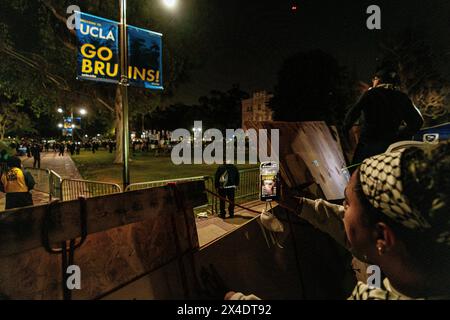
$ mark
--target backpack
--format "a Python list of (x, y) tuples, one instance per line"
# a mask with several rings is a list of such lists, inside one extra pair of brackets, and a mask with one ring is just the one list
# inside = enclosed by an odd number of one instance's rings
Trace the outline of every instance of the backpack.
[(219, 184), (221, 188), (225, 187), (227, 185), (228, 181), (228, 172), (227, 170), (220, 176), (219, 180)]

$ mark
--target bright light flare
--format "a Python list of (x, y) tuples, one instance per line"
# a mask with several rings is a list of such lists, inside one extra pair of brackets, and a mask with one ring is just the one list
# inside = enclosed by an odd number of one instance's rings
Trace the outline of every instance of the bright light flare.
[(177, 5), (178, 0), (163, 0), (163, 4), (168, 8), (170, 9), (174, 9)]

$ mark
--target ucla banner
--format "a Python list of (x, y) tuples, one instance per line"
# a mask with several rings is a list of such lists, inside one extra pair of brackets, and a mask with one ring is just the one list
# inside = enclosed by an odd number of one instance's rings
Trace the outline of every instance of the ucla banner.
[(119, 30), (118, 23), (105, 19), (76, 11), (76, 31), (78, 40), (77, 71), (79, 79), (118, 83), (120, 79), (119, 58)]
[[(120, 62), (119, 49), (120, 45), (119, 32), (119, 24), (113, 21), (84, 13), (76, 12), (76, 31), (78, 40), (77, 69), (78, 79), (103, 82), (118, 83), (120, 80)], [(128, 39), (128, 76), (130, 85), (152, 89), (163, 89), (162, 82), (162, 35), (151, 31), (129, 26), (127, 27)]]
[(162, 89), (162, 68), (161, 64), (162, 60), (162, 35), (151, 31), (131, 26), (127, 26), (128, 36), (128, 53), (129, 77), (131, 85), (147, 88), (156, 89)]

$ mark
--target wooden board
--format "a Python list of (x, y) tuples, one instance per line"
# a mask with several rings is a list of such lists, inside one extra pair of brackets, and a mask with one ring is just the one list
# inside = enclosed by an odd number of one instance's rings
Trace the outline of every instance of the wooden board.
[[(58, 243), (65, 240), (81, 237), (80, 201), (74, 201), (57, 203), (7, 211), (0, 215), (0, 257), (33, 249), (42, 246), (42, 228), (44, 220), (48, 228), (48, 237), (52, 243)], [(177, 210), (172, 191), (168, 186), (155, 188), (86, 199), (87, 223), (88, 234), (91, 234), (152, 218), (156, 219), (161, 216), (169, 214)], [(181, 191), (185, 195), (186, 207), (196, 207), (207, 202), (203, 181), (195, 181), (177, 185)]]
[(286, 231), (284, 233), (275, 235), (281, 247), (275, 244), (269, 232), (261, 227), (257, 217), (234, 231), (206, 246), (201, 248), (192, 255), (185, 255), (183, 260), (187, 274), (189, 295), (185, 297), (181, 285), (181, 278), (175, 265), (171, 263), (146, 277), (139, 279), (135, 282), (108, 295), (104, 299), (174, 299), (181, 300), (186, 298), (203, 300), (208, 299), (222, 300), (227, 290), (240, 291), (246, 294), (253, 293), (266, 300), (273, 299), (281, 300), (304, 299), (347, 299), (355, 285), (353, 272), (350, 267), (350, 258), (333, 240), (310, 225), (291, 215), (292, 229), (288, 225), (286, 216), (282, 215), (281, 219)]
[(280, 129), (280, 147), (279, 154), (282, 178), (289, 188), (295, 188), (313, 182), (319, 184), (327, 200), (336, 200), (344, 198), (344, 189), (348, 182), (346, 176), (342, 174), (342, 168), (346, 167), (346, 162), (337, 135), (333, 135), (326, 123), (321, 121), (313, 122), (279, 122), (266, 121), (262, 122), (249, 122), (249, 126), (259, 129)]
[[(162, 187), (127, 193), (87, 199), (89, 234), (84, 244), (75, 251), (74, 263), (80, 267), (82, 289), (73, 291), (73, 299), (94, 299), (147, 273), (153, 271), (199, 247), (193, 207), (206, 202), (203, 182), (189, 182), (178, 186), (184, 195), (185, 210), (181, 210), (177, 207), (172, 188)], [(49, 254), (41, 245), (40, 232), (47, 205), (9, 212), (0, 218), (0, 246), (2, 255), (0, 259), (0, 298), (21, 299), (62, 299), (61, 255)], [(80, 236), (79, 221), (79, 201), (56, 204), (51, 213), (51, 240), (62, 240)]]

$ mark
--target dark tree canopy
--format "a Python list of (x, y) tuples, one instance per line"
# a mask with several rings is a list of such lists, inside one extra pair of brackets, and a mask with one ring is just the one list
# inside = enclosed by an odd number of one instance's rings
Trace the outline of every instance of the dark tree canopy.
[(274, 112), (274, 119), (284, 121), (310, 121), (321, 120), (326, 121), (330, 124), (339, 124), (345, 116), (345, 111), (349, 104), (353, 102), (355, 97), (353, 89), (355, 85), (349, 80), (349, 76), (345, 69), (338, 64), (337, 60), (328, 54), (319, 50), (305, 52), (300, 52), (285, 60), (278, 74), (278, 81), (275, 88), (274, 97), (269, 104)]
[(382, 44), (382, 55), (380, 59), (380, 67), (385, 68), (391, 68), (397, 72), (400, 77), (402, 90), (407, 93), (421, 111), (425, 121), (425, 126), (429, 126), (438, 124), (448, 122), (450, 118), (450, 95), (449, 75), (445, 73), (445, 65), (448, 65), (448, 55), (433, 47), (421, 37), (419, 32), (410, 28)]
[[(78, 5), (82, 11), (117, 21), (119, 16), (118, 9), (119, 1), (92, 0), (88, 1), (70, 0), (37, 0), (31, 1), (12, 0), (0, 2), (0, 88), (3, 92), (11, 91), (21, 99), (27, 100), (36, 119), (50, 120), (54, 128), (61, 117), (54, 112), (59, 105), (67, 109), (85, 107), (89, 112), (86, 124), (94, 126), (96, 130), (111, 128), (118, 111), (115, 107), (116, 89), (114, 85), (89, 82), (76, 80), (76, 39), (73, 31), (69, 30), (66, 25), (67, 14), (66, 9), (71, 5)], [(147, 114), (162, 104), (164, 99), (171, 96), (178, 85), (187, 79), (189, 71), (197, 64), (201, 43), (196, 42), (198, 32), (194, 32), (195, 28), (195, 17), (198, 13), (189, 10), (187, 3), (182, 18), (174, 18), (168, 12), (164, 12), (159, 1), (128, 0), (128, 23), (140, 27), (165, 33), (163, 55), (165, 87), (164, 92), (133, 88), (129, 90), (131, 114)], [(98, 123), (106, 120), (110, 125), (98, 127)]]
[(239, 85), (233, 85), (232, 88), (224, 92), (216, 90), (211, 91), (209, 95), (205, 96), (199, 98), (199, 104), (190, 106), (182, 104), (176, 104), (164, 109), (159, 109), (152, 113), (148, 120), (147, 125), (149, 129), (168, 129), (173, 130), (179, 128), (184, 128), (191, 129), (195, 120), (202, 120), (203, 124), (203, 129), (216, 128), (220, 130), (241, 128), (241, 100), (249, 97), (248, 94), (240, 89)]

